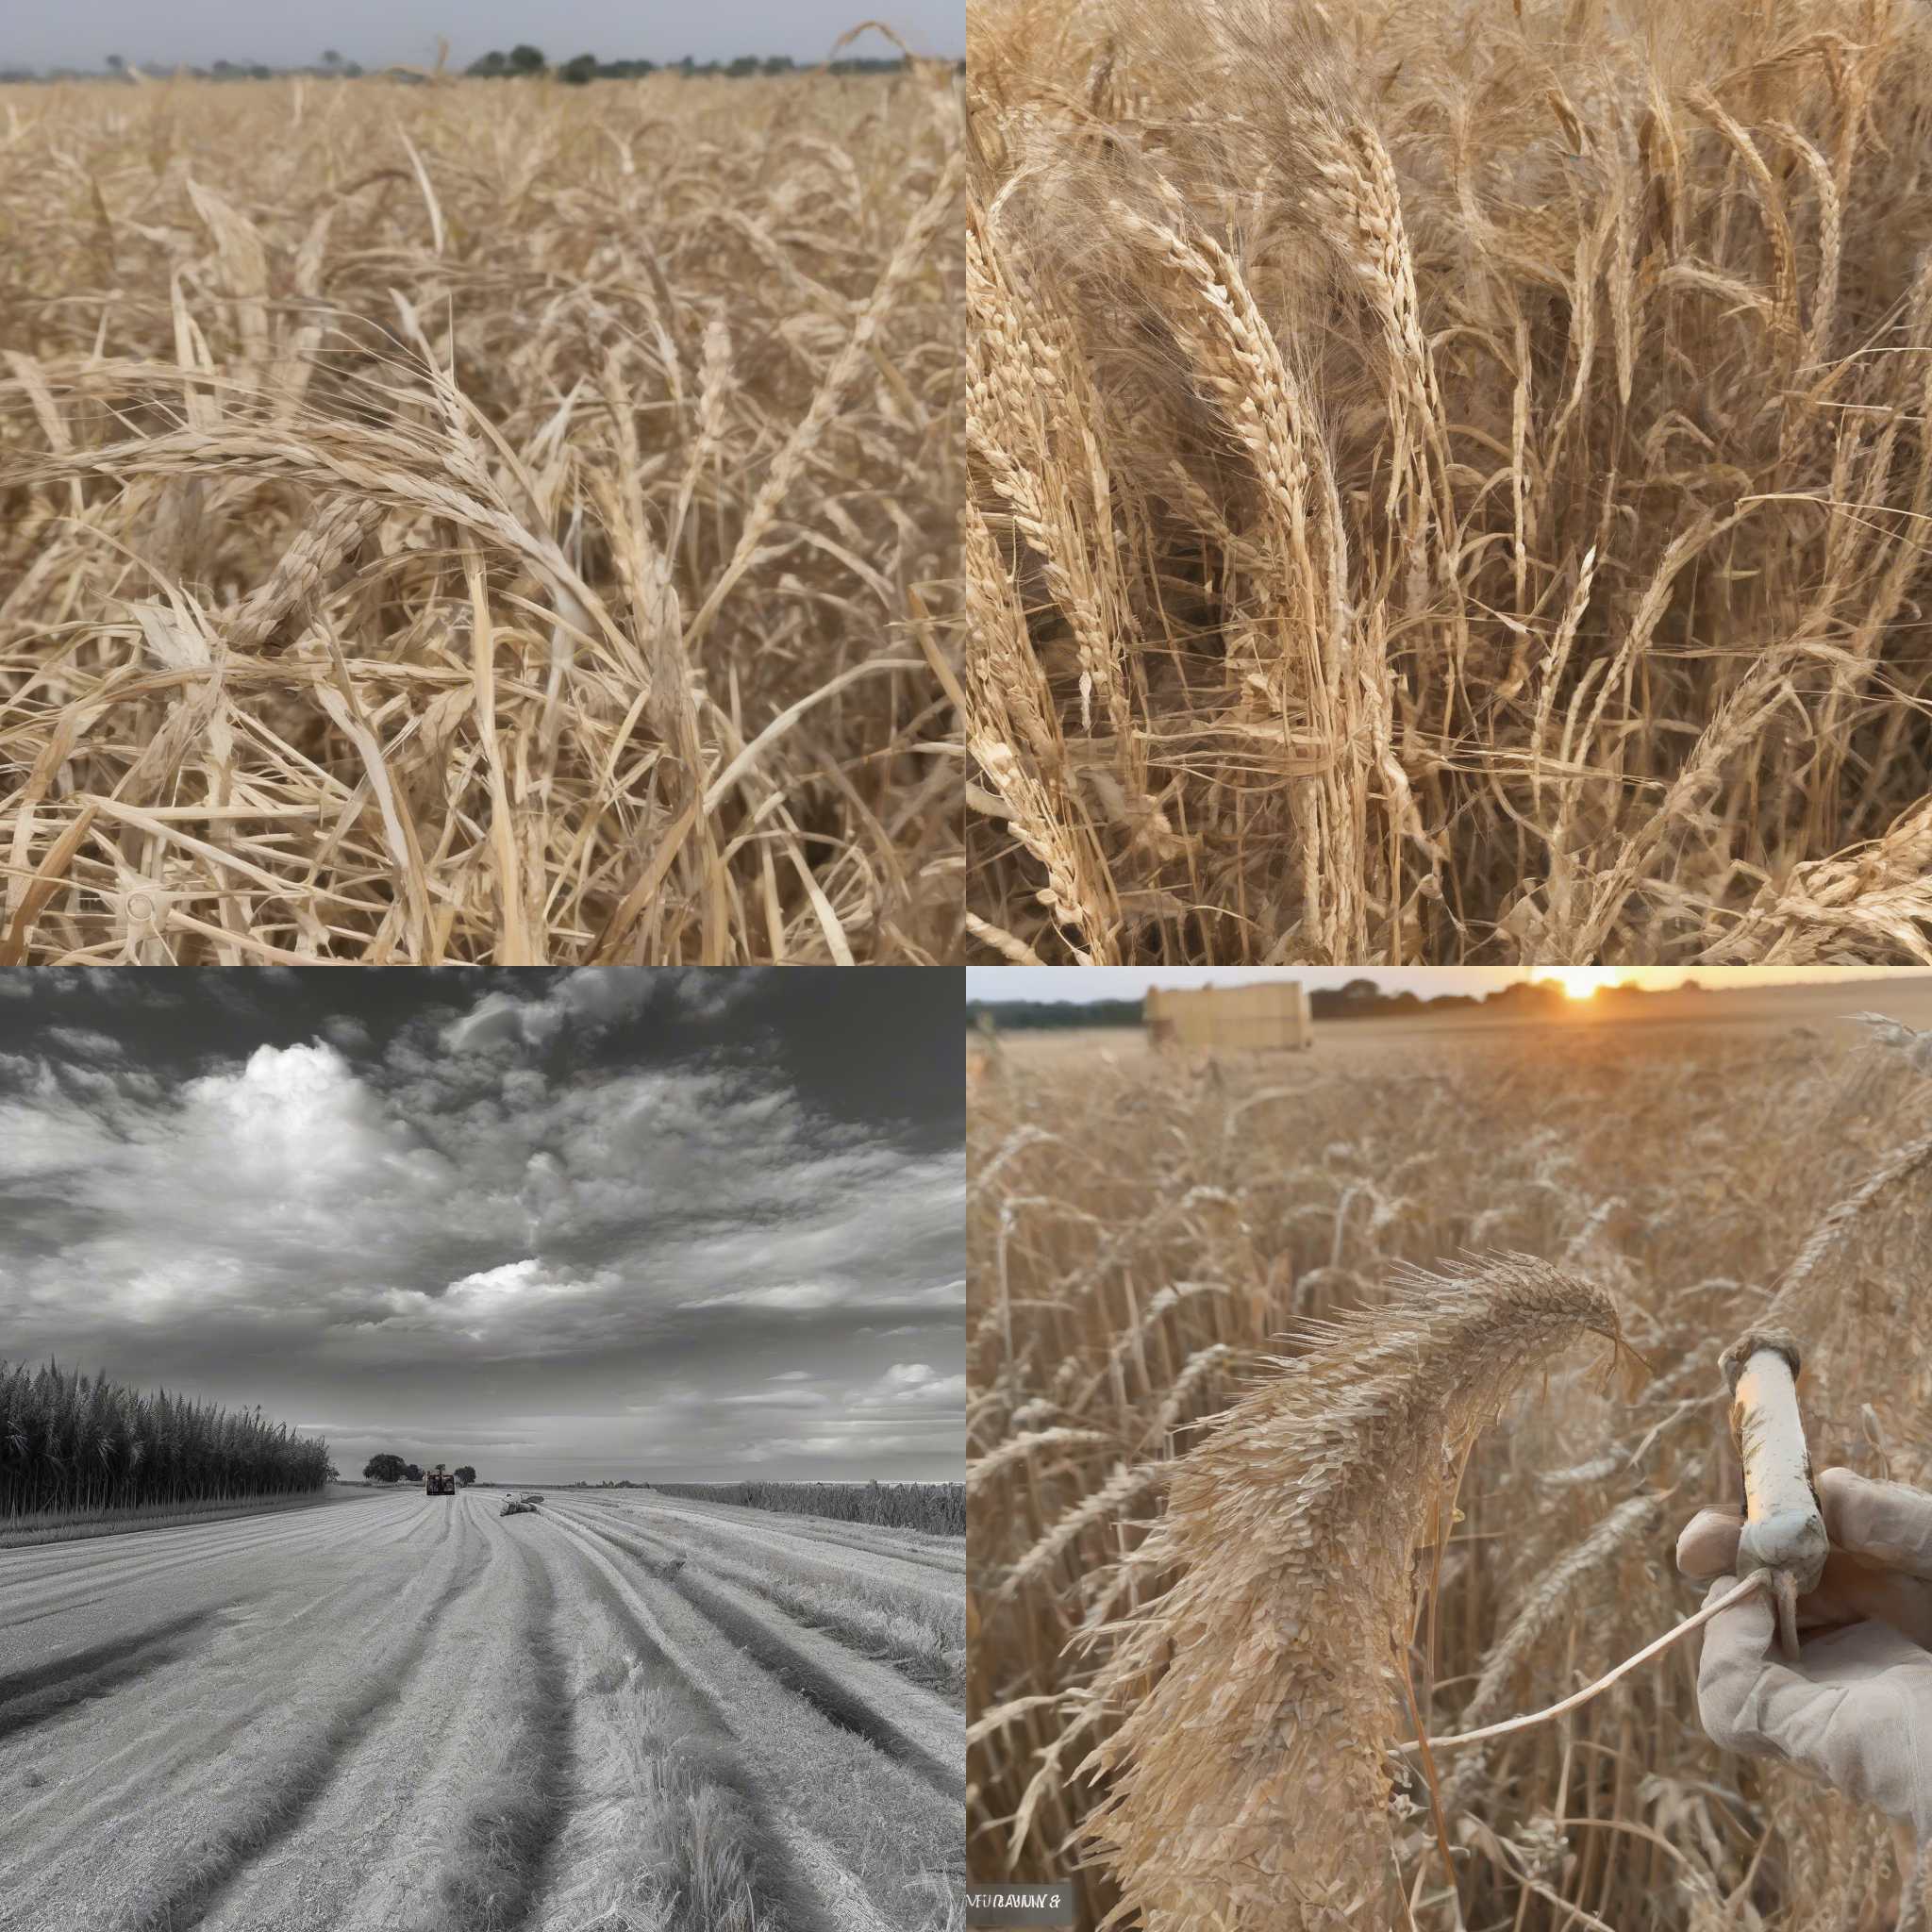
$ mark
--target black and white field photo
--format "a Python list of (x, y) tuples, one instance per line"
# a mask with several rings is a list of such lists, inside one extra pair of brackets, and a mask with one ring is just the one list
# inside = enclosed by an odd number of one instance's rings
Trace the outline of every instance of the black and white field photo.
[(0, 971), (0, 1924), (8, 1932), (947, 1932), (962, 1923), (964, 1800), (963, 1110), (958, 975), (945, 971)]

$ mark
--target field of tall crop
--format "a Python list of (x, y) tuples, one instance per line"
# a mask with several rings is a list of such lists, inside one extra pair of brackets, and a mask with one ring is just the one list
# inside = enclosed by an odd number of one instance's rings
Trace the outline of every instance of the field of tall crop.
[(942, 1536), (962, 1536), (965, 1532), (964, 1485), (948, 1483), (793, 1483), (756, 1480), (715, 1484), (653, 1484), (652, 1489), (659, 1494), (687, 1497)]
[(1008, 1040), (973, 1084), (970, 1130), (969, 1857), (974, 1877), (1081, 1875), (1086, 1927), (1124, 1901), (1128, 1932), (1605, 1927), (1658, 1932), (1892, 1926), (1900, 1910), (1900, 1851), (1880, 1818), (1776, 1765), (1719, 1749), (1697, 1722), (1695, 1634), (1563, 1719), (1433, 1757), (1433, 1783), (1401, 1744), (1544, 1709), (1693, 1612), (1705, 1592), (1675, 1574), (1675, 1536), (1698, 1507), (1740, 1499), (1718, 1354), (1748, 1328), (1781, 1323), (1805, 1352), (1800, 1392), (1815, 1462), (1932, 1486), (1926, 1297), (1932, 1291), (1932, 979), (1910, 977), (1752, 996), (1750, 1024), (1724, 1022), (1725, 995), (1704, 995), (1708, 1020), (1406, 1030), (1392, 1049), (1332, 1027), (1310, 1057), (1168, 1057), (1089, 1034), (1084, 1056)]
[(968, 20), (973, 186), (969, 230), (969, 914), (981, 958), (1068, 962), (1932, 961), (1932, 667), (1921, 611), (1932, 584), (1932, 215), (1920, 161), (1932, 93), (1932, 19), (1920, 0), (974, 0)]
[(225, 86), (185, 80), (0, 89), (0, 963), (933, 961), (958, 950), (961, 789), (952, 699), (959, 459), (961, 119), (952, 65), (918, 62), (894, 75), (612, 81), (291, 80)]
[(253, 1411), (235, 1411), (158, 1391), (142, 1391), (48, 1363), (34, 1369), (0, 1360), (0, 1541), (83, 1522), (100, 1523), (321, 1493), (331, 1475), (328, 1444), (320, 1438), (300, 1436)]

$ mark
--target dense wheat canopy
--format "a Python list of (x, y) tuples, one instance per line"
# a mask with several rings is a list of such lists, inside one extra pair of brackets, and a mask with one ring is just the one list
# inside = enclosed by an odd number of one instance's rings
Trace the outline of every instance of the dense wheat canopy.
[(958, 84), (949, 66), (918, 62), (892, 75), (616, 82), (162, 82), (10, 90), (0, 107), (0, 958), (148, 963), (933, 960), (958, 947), (959, 772), (953, 737), (960, 314)]
[(1924, 615), (1932, 519), (1932, 200), (1924, 192), (1932, 24), (1919, 0), (974, 0), (969, 49), (974, 179), (969, 227), (970, 918), (986, 958), (1111, 961), (1932, 961), (1932, 659)]
[[(1804, 1417), (1817, 1461), (1925, 1483), (1932, 1229), (1932, 1095), (1924, 1033), (1786, 1022), (1782, 1027), (1426, 1025), (1377, 1047), (1372, 1022), (1319, 1026), (1315, 1058), (1150, 1054), (1130, 1035), (1008, 1036), (974, 1078), (970, 1140), (970, 1849), (976, 1876), (1050, 1877), (1082, 1863), (1086, 1928), (1120, 1904), (1139, 1932), (1262, 1932), (1405, 1925), (1407, 1896), (1420, 1932), (1517, 1925), (1796, 1932), (1893, 1924), (1901, 1877), (1883, 1823), (1794, 1776), (1718, 1750), (1696, 1721), (1693, 1640), (1562, 1720), (1435, 1757), (1436, 1790), (1391, 1748), (1417, 1735), (1410, 1699), (1437, 1738), (1544, 1707), (1647, 1645), (1698, 1605), (1671, 1561), (1675, 1532), (1699, 1506), (1737, 1496), (1719, 1352), (1747, 1328), (1783, 1322), (1804, 1339)], [(1461, 1899), (1449, 1906), (1444, 1840)]]

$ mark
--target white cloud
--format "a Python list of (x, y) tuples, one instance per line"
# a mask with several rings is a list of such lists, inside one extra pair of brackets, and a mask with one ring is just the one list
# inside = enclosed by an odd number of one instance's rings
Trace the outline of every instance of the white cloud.
[[(765, 1428), (817, 1441), (837, 1472), (950, 1466), (964, 1451), (943, 1392), (959, 1346), (965, 1166), (958, 1147), (909, 1151), (902, 1128), (825, 1111), (785, 1075), (786, 1057), (719, 1050), (702, 1016), (736, 994), (708, 974), (587, 974), (465, 995), (464, 1027), (498, 1025), (509, 1047), (437, 1050), (452, 1011), (445, 976), (401, 1023), (326, 1020), (298, 1001), (315, 1038), (223, 1058), (219, 1041), (258, 1041), (283, 1001), (241, 974), (194, 997), (199, 1026), (177, 1041), (173, 1015), (145, 1012), (132, 989), (62, 1007), (79, 1025), (54, 1030), (33, 1006), (1, 1006), (0, 1095), (0, 1332), (10, 1357), (58, 1356), (230, 1401), (286, 1402), (277, 1413), (364, 1417), (325, 1432), (351, 1442), (478, 1453), (435, 1433), (443, 1407), (531, 1432), (529, 1473), (592, 1441), (608, 1447), (611, 1474), (727, 1474)], [(652, 979), (660, 1020), (690, 1017), (692, 1041), (670, 1024), (639, 1056), (590, 1053), (566, 1069), (520, 1048), (548, 1026), (606, 1027)], [(897, 1349), (859, 1324), (913, 1322), (930, 1307), (936, 1326)], [(505, 1416), (510, 1389), (556, 1411), (537, 1421)], [(809, 1458), (766, 1445), (763, 1467), (798, 1466)]]
[(467, 1014), (448, 1024), (442, 1030), (442, 1043), (453, 1052), (474, 1052), (518, 1044), (541, 1045), (564, 1030), (595, 1033), (657, 1003), (692, 1019), (712, 1020), (741, 1001), (754, 987), (762, 969), (630, 968), (580, 968), (562, 976), (542, 992), (529, 995), (499, 990), (484, 993)]
[(119, 1058), (120, 1049), (116, 1041), (106, 1034), (87, 1029), (57, 1025), (46, 1029), (46, 1037), (71, 1053), (84, 1058), (99, 1059)]
[(858, 1407), (957, 1409), (963, 1413), (966, 1391), (964, 1374), (938, 1375), (926, 1363), (893, 1364), (878, 1381), (856, 1399)]
[(842, 1297), (838, 1290), (825, 1283), (799, 1283), (732, 1291), (703, 1298), (690, 1305), (699, 1308), (733, 1306), (783, 1310), (814, 1311), (829, 1308), (839, 1304)]

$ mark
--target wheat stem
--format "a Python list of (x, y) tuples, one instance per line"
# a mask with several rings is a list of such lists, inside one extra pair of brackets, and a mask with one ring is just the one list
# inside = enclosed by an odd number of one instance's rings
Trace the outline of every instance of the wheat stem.
[[(1465, 1733), (1429, 1738), (1425, 1746), (1430, 1752), (1453, 1748), (1532, 1728), (1579, 1708), (1727, 1607), (1740, 1603), (1768, 1581), (1770, 1572), (1757, 1572), (1744, 1578), (1731, 1591), (1675, 1625), (1591, 1684), (1541, 1711), (1518, 1716)], [(1423, 1740), (1410, 1740), (1397, 1747), (1402, 1753), (1417, 1753), (1424, 1748)]]

